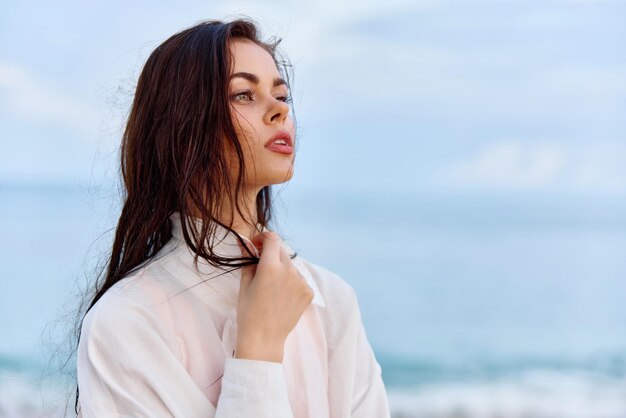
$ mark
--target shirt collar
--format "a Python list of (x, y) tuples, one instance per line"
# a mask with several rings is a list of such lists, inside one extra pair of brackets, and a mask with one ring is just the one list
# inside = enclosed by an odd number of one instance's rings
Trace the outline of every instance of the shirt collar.
[[(250, 244), (257, 258), (259, 254), (255, 247), (249, 239), (236, 232), (232, 232), (219, 224), (215, 223), (215, 234), (212, 238), (213, 251), (219, 256), (233, 258), (242, 256), (240, 247), (237, 238), (233, 235), (235, 233)], [(321, 307), (326, 306), (323, 298), (319, 290), (313, 277), (301, 258), (297, 255), (292, 261), (294, 265), (304, 279), (314, 292), (314, 297), (311, 303)], [(172, 224), (172, 235), (177, 239), (185, 244), (180, 214), (177, 210), (170, 217)], [(199, 256), (198, 263), (203, 265), (203, 270), (209, 268), (215, 268)], [(194, 221), (199, 229), (202, 224), (201, 219), (191, 216), (188, 218)], [(293, 254), (294, 252), (285, 242), (281, 240), (283, 246), (288, 254)], [(263, 231), (269, 230), (264, 227)]]

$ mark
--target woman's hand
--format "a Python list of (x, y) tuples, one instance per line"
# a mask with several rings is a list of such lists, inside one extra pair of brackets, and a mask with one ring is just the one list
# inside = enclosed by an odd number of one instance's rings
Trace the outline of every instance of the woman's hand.
[(283, 358), (285, 340), (297, 323), (304, 311), (311, 303), (314, 295), (313, 291), (302, 278), (283, 247), (281, 238), (274, 232), (268, 231), (254, 237), (252, 241), (257, 248), (262, 248), (259, 264), (243, 267), (237, 309), (237, 343), (235, 357), (280, 362)]

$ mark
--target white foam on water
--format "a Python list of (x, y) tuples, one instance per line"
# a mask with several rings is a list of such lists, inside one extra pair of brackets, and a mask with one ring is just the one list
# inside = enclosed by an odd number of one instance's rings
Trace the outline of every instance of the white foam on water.
[(626, 380), (585, 375), (578, 373), (565, 373), (541, 371), (532, 371), (514, 379), (485, 382), (480, 382), (433, 384), (411, 389), (389, 389), (388, 394), (393, 418), (593, 418), (626, 418)]
[[(387, 388), (392, 418), (626, 418), (626, 380), (572, 372), (533, 371), (522, 374), (518, 377), (492, 381), (430, 384), (414, 388)], [(14, 372), (5, 372), (0, 375), (0, 418), (42, 418), (75, 417), (73, 410), (73, 395), (60, 381), (39, 379)], [(65, 408), (69, 398), (70, 404)]]
[(76, 415), (73, 410), (73, 404), (69, 406), (65, 415), (65, 404), (69, 398), (67, 390), (62, 383), (56, 380), (42, 379), (15, 372), (1, 372), (0, 377), (0, 418), (44, 418), (75, 417)]

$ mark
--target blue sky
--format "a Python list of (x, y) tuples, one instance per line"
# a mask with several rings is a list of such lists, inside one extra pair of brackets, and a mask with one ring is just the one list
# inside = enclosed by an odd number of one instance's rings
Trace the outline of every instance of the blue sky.
[(116, 155), (124, 117), (132, 98), (134, 83), (148, 54), (168, 36), (203, 19), (228, 19), (244, 13), (258, 20), (265, 35), (283, 37), (282, 50), (294, 64), (293, 94), (298, 121), (300, 145), (295, 176), (289, 187), (304, 190), (334, 189), (341, 190), (537, 192), (544, 193), (626, 195), (626, 11), (626, 2), (581, 0), (508, 1), (324, 1), (312, 3), (271, 1), (139, 2), (2, 2), (0, 9), (0, 121), (1, 131), (0, 182), (108, 183), (117, 174)]

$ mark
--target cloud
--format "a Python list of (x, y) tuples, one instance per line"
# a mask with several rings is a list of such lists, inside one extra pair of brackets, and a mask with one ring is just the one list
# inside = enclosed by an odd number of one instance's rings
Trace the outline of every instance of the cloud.
[(605, 103), (613, 105), (620, 103), (626, 96), (626, 79), (624, 75), (625, 67), (617, 66), (578, 64), (574, 65), (564, 65), (546, 69), (537, 81), (538, 85), (549, 86), (552, 91), (558, 94), (558, 97), (575, 100), (593, 101), (594, 105)]
[[(319, 35), (322, 48), (315, 52), (318, 62), (310, 66), (310, 73), (305, 75), (316, 82), (323, 79), (328, 89), (308, 89), (308, 97), (314, 98), (311, 109), (326, 109), (331, 114), (353, 112), (355, 118), (369, 108), (374, 115), (401, 103), (402, 117), (411, 117), (414, 109), (440, 119), (452, 118), (474, 127), (497, 119), (504, 122), (546, 125), (546, 121), (559, 129), (570, 129), (572, 122), (600, 124), (604, 127), (623, 119), (622, 104), (626, 97), (626, 82), (623, 55), (617, 41), (620, 37), (619, 25), (611, 17), (611, 8), (599, 13), (590, 13), (588, 8), (537, 2), (522, 4), (493, 3), (493, 8), (483, 2), (463, 4), (453, 8), (443, 1), (439, 6), (423, 10), (410, 7), (398, 7), (370, 15), (359, 15), (344, 22)], [(326, 99), (329, 91), (355, 98), (359, 106), (347, 106), (341, 101), (330, 102)]]
[(571, 182), (574, 188), (588, 190), (598, 190), (617, 191), (622, 193), (626, 193), (626, 143), (621, 142), (607, 143), (601, 147), (591, 147), (579, 156), (579, 163), (576, 168), (571, 174)]
[(562, 174), (566, 159), (565, 150), (553, 144), (527, 144), (520, 140), (512, 139), (505, 139), (488, 144), (468, 159), (443, 168), (439, 174), (441, 181), (455, 185), (494, 188), (513, 188), (538, 189), (555, 185)]
[(0, 106), (4, 108), (4, 112), (32, 121), (56, 124), (71, 130), (79, 137), (89, 142), (95, 141), (101, 124), (102, 114), (96, 107), (65, 92), (38, 78), (25, 68), (19, 65), (4, 63), (0, 63)]
[(591, 141), (587, 143), (574, 145), (555, 141), (535, 141), (508, 138), (486, 144), (473, 154), (466, 158), (444, 166), (435, 171), (435, 182), (439, 185), (466, 188), (480, 188), (500, 190), (558, 191), (592, 193), (597, 192), (622, 194), (626, 193), (626, 144), (618, 141)]

